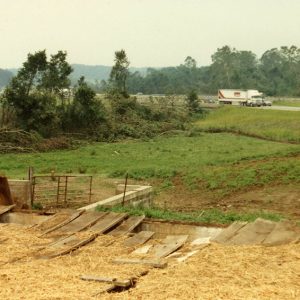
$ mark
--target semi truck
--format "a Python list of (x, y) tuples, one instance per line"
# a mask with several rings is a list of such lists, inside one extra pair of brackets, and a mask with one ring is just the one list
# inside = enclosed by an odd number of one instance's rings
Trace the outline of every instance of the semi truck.
[(249, 106), (253, 107), (258, 106), (258, 107), (263, 106), (271, 106), (271, 102), (264, 99), (264, 97), (263, 93), (262, 93), (257, 90), (244, 90), (224, 89), (220, 89), (218, 92), (218, 100), (219, 104), (241, 105), (245, 106)]

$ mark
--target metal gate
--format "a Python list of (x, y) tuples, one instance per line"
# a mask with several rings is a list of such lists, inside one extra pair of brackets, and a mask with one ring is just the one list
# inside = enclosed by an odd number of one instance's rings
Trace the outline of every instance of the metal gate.
[(31, 205), (38, 204), (38, 203), (44, 207), (74, 207), (83, 205), (91, 202), (92, 190), (92, 175), (39, 175), (37, 176), (32, 176), (32, 196)]

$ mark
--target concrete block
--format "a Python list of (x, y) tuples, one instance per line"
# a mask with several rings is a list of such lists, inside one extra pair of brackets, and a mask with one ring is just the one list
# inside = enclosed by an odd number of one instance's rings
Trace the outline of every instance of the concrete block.
[(8, 181), (12, 197), (15, 202), (20, 205), (25, 204), (30, 205), (30, 181), (28, 180), (15, 180), (9, 179)]
[[(137, 205), (142, 204), (148, 207), (151, 201), (152, 190), (152, 186), (140, 186), (131, 191), (127, 191), (125, 194), (124, 204), (127, 205), (133, 205), (133, 206)], [(77, 210), (93, 210), (98, 206), (100, 206), (111, 207), (122, 203), (123, 199), (123, 193), (122, 193), (97, 202), (80, 208)]]

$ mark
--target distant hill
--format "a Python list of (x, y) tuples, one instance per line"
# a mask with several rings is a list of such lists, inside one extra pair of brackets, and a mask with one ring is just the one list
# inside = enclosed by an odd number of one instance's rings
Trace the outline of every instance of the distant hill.
[[(106, 80), (109, 78), (110, 73), (112, 66), (96, 65), (73, 64), (72, 65), (73, 71), (70, 76), (72, 84), (75, 84), (81, 76), (85, 77), (86, 81), (93, 83), (97, 81)], [(11, 77), (16, 75), (19, 69), (16, 68), (13, 68), (5, 70), (0, 69), (0, 88), (6, 85), (9, 81)], [(147, 69), (149, 68), (139, 68), (131, 67), (129, 72), (134, 72), (139, 71), (142, 76), (146, 75)], [(9, 79), (4, 79), (9, 77)]]
[(13, 76), (14, 74), (11, 72), (7, 70), (1, 69), (0, 70), (0, 89), (1, 89), (7, 85)]
[[(96, 81), (107, 80), (109, 77), (112, 66), (96, 65), (95, 65), (73, 64), (72, 65), (73, 71), (70, 76), (73, 83), (77, 81), (83, 75), (88, 82), (92, 82), (94, 83)], [(135, 72), (137, 71), (141, 73), (141, 75), (145, 75), (147, 71), (147, 68), (136, 68), (132, 67), (131, 69), (130, 67), (130, 72)]]

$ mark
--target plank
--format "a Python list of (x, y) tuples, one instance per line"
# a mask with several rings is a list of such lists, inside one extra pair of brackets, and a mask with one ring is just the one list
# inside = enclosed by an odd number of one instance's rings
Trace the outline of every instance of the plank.
[(114, 259), (112, 262), (116, 264), (136, 264), (149, 265), (155, 268), (163, 268), (167, 267), (167, 262), (159, 259), (141, 259), (123, 258), (116, 258), (118, 259)]
[(246, 245), (261, 244), (272, 231), (275, 227), (276, 223), (271, 221), (258, 218), (253, 223), (249, 223), (240, 229), (231, 239), (226, 242), (226, 244), (233, 245)]
[(221, 231), (215, 238), (211, 239), (212, 242), (221, 243), (221, 244), (225, 243), (234, 237), (238, 232), (240, 230), (245, 226), (247, 225), (247, 222), (244, 222), (236, 221), (226, 228)]
[(127, 219), (121, 224), (109, 233), (109, 234), (114, 236), (116, 237), (120, 236), (125, 235), (132, 231), (144, 220), (145, 216), (131, 216)]
[(2, 206), (1, 204), (0, 209), (0, 216), (7, 212), (11, 210), (15, 207), (15, 204), (11, 205), (7, 205), (9, 206), (4, 205)]
[(84, 246), (91, 242), (97, 238), (98, 234), (93, 234), (89, 236), (89, 237), (81, 239), (76, 240), (74, 244), (71, 246), (65, 249), (58, 251), (52, 251), (35, 257), (38, 258), (49, 259), (68, 254), (83, 246)]
[(162, 244), (158, 245), (155, 246), (152, 251), (152, 255), (157, 258), (161, 258), (165, 257), (173, 252), (177, 250), (182, 246), (183, 246), (186, 241), (188, 237), (188, 235), (168, 235), (162, 242)]
[(63, 236), (63, 237), (47, 245), (47, 247), (51, 247), (58, 248), (64, 246), (65, 246), (71, 242), (74, 242), (76, 239), (78, 242), (79, 238), (74, 234), (70, 234), (70, 235)]
[(75, 211), (71, 216), (62, 222), (50, 228), (43, 232), (40, 236), (41, 237), (56, 230), (61, 227), (71, 222), (85, 212), (83, 211)]
[(104, 233), (108, 231), (113, 227), (125, 219), (128, 215), (127, 213), (114, 213), (110, 212), (101, 219), (88, 230), (95, 232), (99, 234)]
[(90, 227), (96, 223), (96, 222), (107, 214), (106, 212), (86, 212), (82, 214), (77, 218), (65, 225), (55, 230), (55, 233), (74, 233), (79, 232)]
[(42, 231), (45, 231), (51, 228), (56, 226), (71, 217), (72, 214), (74, 214), (74, 211), (64, 211), (55, 214), (43, 221), (36, 225), (36, 228)]
[(133, 281), (129, 279), (121, 280), (116, 278), (112, 278), (102, 277), (90, 275), (83, 275), (79, 277), (81, 278), (79, 279), (86, 281), (94, 281), (107, 283), (111, 283), (115, 285), (115, 286), (126, 287), (131, 286), (133, 282)]
[(132, 237), (129, 238), (124, 241), (124, 246), (130, 247), (134, 247), (142, 245), (150, 239), (154, 234), (154, 232), (150, 231), (140, 231), (140, 232), (136, 234)]
[(274, 228), (271, 232), (266, 238), (263, 242), (262, 244), (269, 246), (279, 245), (284, 244), (290, 243), (299, 239), (300, 237), (300, 229), (298, 225), (293, 222), (287, 220), (283, 220), (276, 224)]

